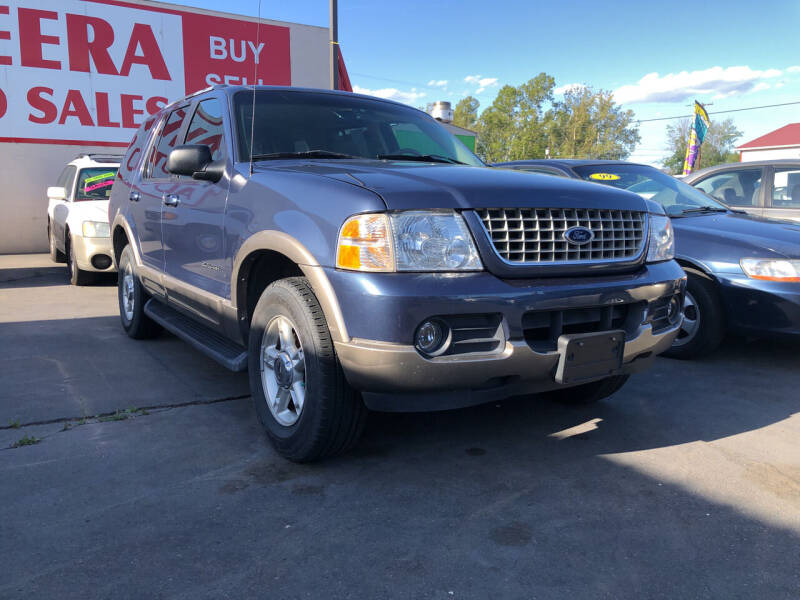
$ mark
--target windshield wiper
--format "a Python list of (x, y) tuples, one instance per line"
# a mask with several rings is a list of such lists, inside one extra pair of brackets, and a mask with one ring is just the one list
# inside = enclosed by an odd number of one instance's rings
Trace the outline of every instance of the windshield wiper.
[(721, 207), (703, 206), (705, 207), (699, 207), (687, 209), (682, 210), (680, 214), (690, 214), (708, 212), (728, 212), (729, 209)]
[(280, 152), (264, 154), (257, 154), (252, 156), (252, 160), (267, 160), (293, 158), (308, 158), (331, 159), (345, 159), (364, 158), (352, 155), (322, 150), (308, 150), (310, 151), (292, 152)]
[(380, 154), (376, 157), (381, 160), (405, 160), (423, 162), (437, 162), (453, 164), (467, 164), (460, 161), (445, 156), (433, 154), (422, 155), (404, 154)]

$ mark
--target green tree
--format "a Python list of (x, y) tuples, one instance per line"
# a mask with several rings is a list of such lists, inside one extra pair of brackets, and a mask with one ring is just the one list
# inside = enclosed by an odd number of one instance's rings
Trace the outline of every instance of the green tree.
[(582, 86), (566, 91), (563, 100), (554, 103), (551, 110), (548, 137), (551, 156), (564, 158), (621, 159), (627, 158), (640, 140), (638, 128), (632, 111), (622, 109), (615, 103), (611, 92)]
[(459, 101), (456, 106), (454, 111), (453, 124), (457, 126), (472, 130), (475, 128), (478, 118), (477, 112), (480, 106), (480, 102), (475, 98), (471, 96), (467, 96)]
[(547, 116), (546, 107), (553, 99), (554, 78), (544, 73), (540, 74), (518, 87), (506, 85), (500, 89), (492, 105), (482, 112), (476, 124), (478, 135), (478, 153), (488, 162), (496, 162), (543, 156), (546, 145), (546, 122)]
[[(718, 122), (712, 121), (701, 146), (700, 161), (695, 167), (695, 169), (739, 161), (739, 156), (735, 149), (735, 142), (742, 136), (742, 132), (736, 128), (732, 119), (729, 118)], [(674, 174), (682, 173), (690, 133), (693, 123), (693, 119), (685, 119), (673, 124), (668, 124), (666, 130), (668, 141), (668, 148), (670, 153), (662, 162), (662, 166)]]

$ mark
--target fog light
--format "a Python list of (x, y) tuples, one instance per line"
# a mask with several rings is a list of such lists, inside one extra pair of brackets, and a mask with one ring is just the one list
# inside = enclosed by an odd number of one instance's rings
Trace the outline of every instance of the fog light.
[(673, 296), (669, 302), (667, 309), (667, 317), (670, 323), (674, 325), (680, 320), (682, 307), (680, 297), (678, 296)]
[(415, 337), (415, 344), (418, 350), (424, 354), (432, 356), (442, 352), (445, 348), (447, 337), (446, 331), (442, 324), (434, 320), (429, 320), (422, 323), (418, 328)]
[(112, 262), (110, 257), (106, 255), (102, 254), (98, 254), (91, 258), (91, 263), (96, 269), (101, 270), (107, 269), (111, 264)]

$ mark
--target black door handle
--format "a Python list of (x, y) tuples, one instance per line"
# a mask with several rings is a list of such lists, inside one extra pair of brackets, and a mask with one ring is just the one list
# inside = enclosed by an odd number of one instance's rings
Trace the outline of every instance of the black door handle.
[(129, 196), (129, 200), (133, 202), (138, 202), (140, 199), (140, 193), (137, 191), (132, 191)]

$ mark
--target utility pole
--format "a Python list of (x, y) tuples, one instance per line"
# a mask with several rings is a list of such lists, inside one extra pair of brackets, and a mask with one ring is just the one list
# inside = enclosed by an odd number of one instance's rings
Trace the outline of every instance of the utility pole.
[(330, 0), (330, 24), (329, 28), (330, 38), (330, 85), (332, 90), (336, 90), (339, 86), (338, 75), (338, 58), (339, 54), (338, 39), (338, 0)]

